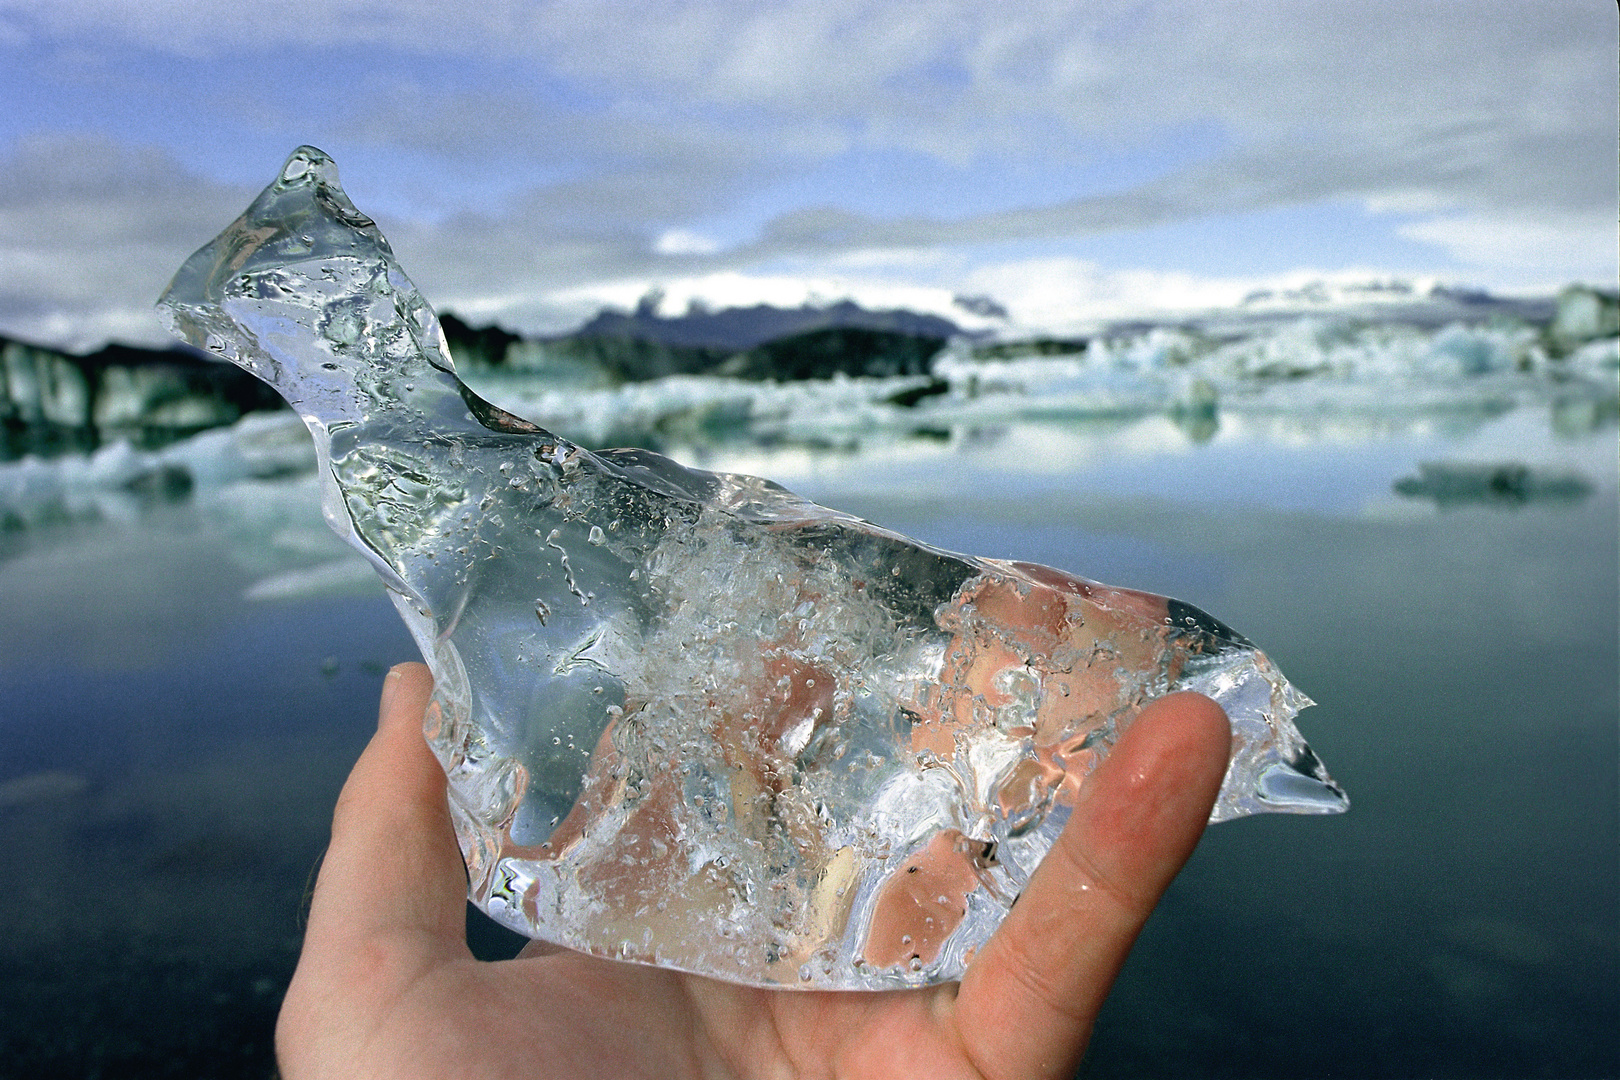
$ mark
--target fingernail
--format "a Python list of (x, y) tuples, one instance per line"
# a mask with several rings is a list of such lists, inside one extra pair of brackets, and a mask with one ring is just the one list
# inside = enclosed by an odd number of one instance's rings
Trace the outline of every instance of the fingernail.
[(387, 712), (401, 680), (401, 672), (397, 669), (391, 669), (386, 675), (381, 694), (379, 709), (379, 725), (383, 715)]

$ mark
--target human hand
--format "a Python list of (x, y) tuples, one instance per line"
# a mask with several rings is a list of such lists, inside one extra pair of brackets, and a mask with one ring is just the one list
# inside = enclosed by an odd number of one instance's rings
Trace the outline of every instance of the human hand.
[(837, 1077), (1022, 1078), (1072, 1075), (1105, 996), (1145, 919), (1200, 838), (1226, 767), (1231, 731), (1219, 705), (1197, 694), (1173, 694), (1147, 706), (1085, 785), (1067, 826), (1006, 919), (957, 984), (894, 992), (818, 992), (744, 987), (674, 971), (604, 960), (534, 942), (511, 962), (475, 961), (464, 942), (465, 874), (446, 806), (445, 776), (423, 740), (420, 722), (432, 687), (426, 667), (410, 663), (393, 669), (385, 681), (378, 732), (357, 763), (337, 802), (330, 845), (314, 893), (303, 951), (280, 1015), (276, 1047), (285, 1080), (439, 1077)]

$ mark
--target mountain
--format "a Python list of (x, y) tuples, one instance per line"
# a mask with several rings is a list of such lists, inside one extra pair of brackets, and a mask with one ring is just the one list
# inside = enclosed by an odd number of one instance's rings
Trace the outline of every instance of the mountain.
[(714, 374), (758, 381), (824, 379), (840, 375), (855, 377), (885, 377), (931, 374), (932, 359), (945, 347), (946, 337), (853, 326), (838, 326), (817, 329), (761, 343), (728, 359), (715, 369)]
[(604, 310), (570, 334), (525, 340), (498, 327), (474, 328), (450, 313), (440, 318), (457, 363), (555, 376), (572, 384), (640, 382), (675, 375), (714, 374), (757, 381), (928, 373), (933, 358), (960, 329), (948, 319), (902, 310), (868, 310), (848, 300), (824, 307), (780, 308), (766, 305), (710, 311), (697, 305), (678, 317), (658, 314), (658, 294), (648, 294), (633, 312)]
[(604, 310), (567, 337), (623, 339), (630, 338), (667, 345), (705, 349), (730, 354), (747, 350), (766, 342), (818, 330), (852, 328), (947, 339), (960, 333), (960, 327), (945, 318), (902, 310), (868, 310), (848, 299), (823, 307), (780, 308), (765, 304), (712, 311), (697, 305), (678, 317), (658, 314), (659, 295), (655, 292), (644, 297), (633, 312)]

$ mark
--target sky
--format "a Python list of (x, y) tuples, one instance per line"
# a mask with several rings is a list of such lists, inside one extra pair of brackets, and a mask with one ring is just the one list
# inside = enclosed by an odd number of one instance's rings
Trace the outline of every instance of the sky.
[(444, 4), (425, 0), (0, 0), (0, 334), (68, 348), (164, 340), (150, 306), (183, 259), (236, 216), (300, 143), (331, 153), (354, 202), (378, 220), (406, 269), (435, 307), (524, 332), (562, 332), (609, 303), (627, 307), (656, 287), (664, 306), (856, 301), (973, 318), (953, 297), (992, 297), (1013, 329), (1060, 331), (1088, 320), (1231, 305), (1256, 288), (1401, 278), (1517, 292), (1550, 292), (1574, 280), (1616, 287), (1618, 23), (1612, 0), (1206, 0), (1047, 2), (760, 0)]

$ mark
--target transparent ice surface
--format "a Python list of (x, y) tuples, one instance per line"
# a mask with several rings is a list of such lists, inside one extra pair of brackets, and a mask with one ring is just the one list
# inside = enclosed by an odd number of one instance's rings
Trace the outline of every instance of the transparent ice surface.
[(829, 989), (888, 988), (954, 979), (993, 931), (1060, 830), (1086, 777), (1145, 702), (1174, 689), (1197, 689), (1221, 702), (1234, 726), (1234, 754), (1211, 820), (1269, 811), (1336, 813), (1348, 804), (1291, 722), (1307, 701), (1248, 640), (1193, 606), (1031, 564), (974, 558), (934, 549), (749, 476), (694, 471), (646, 450), (586, 451), (480, 399), (458, 380), (432, 310), (401, 270), (375, 224), (350, 203), (326, 154), (303, 146), (240, 219), (183, 265), (159, 305), (176, 334), (265, 378), (307, 422), (320, 453), (325, 517), (380, 573), (437, 679), (425, 733), (444, 768), (473, 900), (504, 925), (575, 949), (753, 984)]

